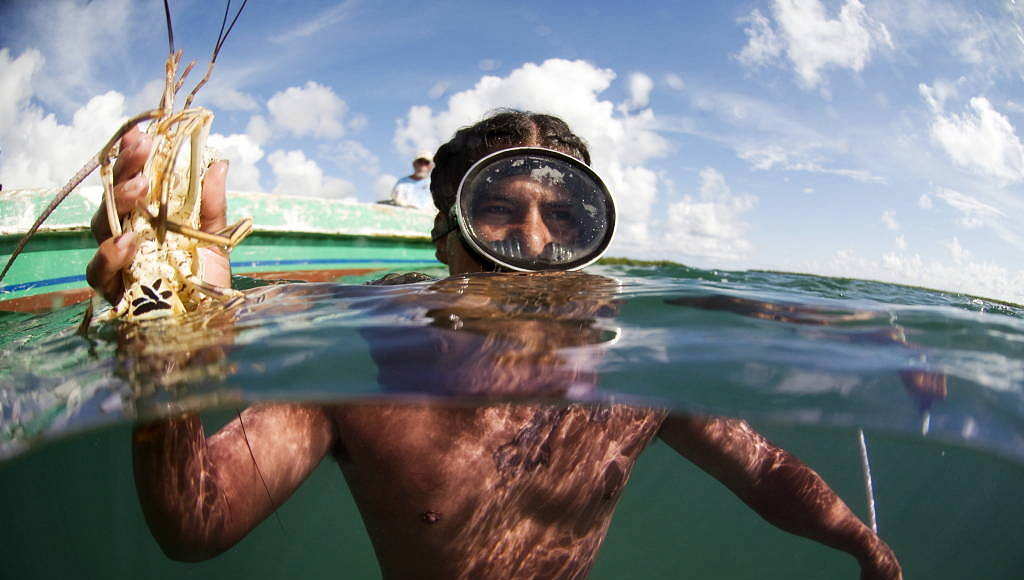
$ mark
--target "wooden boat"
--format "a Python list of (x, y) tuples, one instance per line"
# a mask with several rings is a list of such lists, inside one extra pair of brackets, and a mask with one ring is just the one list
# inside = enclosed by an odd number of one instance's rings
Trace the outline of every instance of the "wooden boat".
[[(393, 271), (411, 271), (438, 267), (429, 235), (434, 215), (433, 211), (329, 199), (260, 193), (229, 192), (229, 223), (249, 214), (254, 218), (253, 234), (231, 253), (233, 274), (264, 279), (357, 282)], [(85, 300), (92, 294), (85, 280), (85, 269), (97, 246), (89, 230), (89, 223), (103, 195), (99, 187), (84, 187), (72, 194), (51, 216), (22, 253), (0, 286), (0, 311), (41, 312)], [(52, 190), (15, 190), (0, 192), (0, 265), (6, 262), (16, 244), (53, 197)]]

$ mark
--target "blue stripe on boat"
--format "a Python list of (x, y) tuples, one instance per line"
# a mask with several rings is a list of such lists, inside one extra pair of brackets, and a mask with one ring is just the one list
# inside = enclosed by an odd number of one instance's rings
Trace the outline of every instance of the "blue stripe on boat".
[(258, 261), (232, 262), (232, 267), (253, 267), (279, 265), (303, 265), (326, 264), (345, 264), (368, 263), (428, 263), (432, 261), (428, 259), (413, 260), (415, 259), (385, 259), (311, 259), (307, 260), (301, 259), (263, 260)]
[(11, 285), (0, 286), (0, 294), (11, 293), (41, 287), (77, 282), (81, 282), (85, 281), (85, 275), (76, 275), (35, 281)]
[[(268, 266), (293, 265), (338, 264), (399, 263), (407, 264), (418, 263), (429, 263), (431, 260), (397, 259), (312, 259), (308, 260), (296, 259), (287, 259), (285, 260), (269, 260), (232, 262), (232, 267), (245, 268)], [(85, 281), (85, 275), (76, 275), (35, 281), (3, 286), (0, 286), (0, 294), (13, 293), (43, 287)]]

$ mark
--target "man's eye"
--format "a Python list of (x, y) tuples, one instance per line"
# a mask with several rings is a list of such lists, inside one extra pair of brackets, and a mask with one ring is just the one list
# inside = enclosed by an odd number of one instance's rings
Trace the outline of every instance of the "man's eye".
[(569, 210), (552, 210), (548, 212), (548, 219), (555, 222), (562, 223), (567, 223), (572, 222), (574, 218), (573, 213)]
[(494, 216), (502, 216), (511, 215), (512, 211), (510, 207), (502, 205), (484, 205), (480, 210), (481, 213)]

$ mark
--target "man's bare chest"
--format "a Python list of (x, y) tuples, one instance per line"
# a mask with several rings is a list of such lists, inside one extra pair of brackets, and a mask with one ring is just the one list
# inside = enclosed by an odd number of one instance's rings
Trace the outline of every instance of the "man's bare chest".
[(662, 418), (660, 411), (624, 406), (581, 406), (500, 405), (483, 407), (426, 405), (361, 405), (339, 408), (336, 414), (340, 443), (337, 455), (357, 501), (414, 508), (424, 520), (469, 522), (480, 510), (516, 510), (524, 517), (551, 519), (599, 516), (607, 504), (614, 504), (637, 457), (656, 432)]

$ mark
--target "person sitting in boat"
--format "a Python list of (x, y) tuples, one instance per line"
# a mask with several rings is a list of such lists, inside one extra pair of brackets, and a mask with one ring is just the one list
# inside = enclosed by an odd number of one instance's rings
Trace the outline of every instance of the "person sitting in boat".
[[(903, 576), (893, 551), (847, 507), (815, 471), (766, 439), (741, 420), (673, 413), (631, 405), (483, 403), (475, 406), (383, 401), (370, 404), (263, 404), (250, 407), (209, 438), (195, 413), (142, 423), (133, 432), (134, 471), (140, 503), (153, 535), (168, 557), (186, 561), (206, 560), (230, 548), (281, 505), (328, 454), (339, 463), (360, 510), (385, 578), (574, 578), (584, 576), (594, 562), (622, 489), (638, 456), (656, 436), (715, 478), (774, 526), (849, 553), (858, 560), (862, 578), (895, 579)], [(438, 212), (432, 234), (438, 258), (454, 276), (496, 271), (565, 271), (588, 265), (605, 249), (614, 229), (614, 204), (599, 177), (592, 173), (587, 145), (555, 116), (504, 110), (460, 131), (436, 152), (431, 191)], [(441, 349), (432, 354), (452, 369), (451, 361), (477, 360), (472, 376), (462, 375), (478, 395), (488, 395), (488, 385), (521, 386), (531, 377), (545, 376), (543, 388), (564, 383), (564, 395), (586, 379), (582, 371), (560, 378), (564, 365), (544, 358), (559, 335), (542, 326), (526, 325), (504, 329), (522, 337), (526, 355), (504, 358), (505, 366), (472, 355), (480, 349)], [(100, 247), (88, 270), (89, 283), (113, 302), (122, 291), (119, 273), (135, 252), (130, 234), (111, 240), (100, 218), (93, 225)], [(135, 131), (124, 137), (123, 154), (115, 169), (117, 209), (123, 215), (147, 187), (137, 178), (150, 147), (146, 137)], [(215, 164), (203, 182), (203, 229), (216, 232), (225, 226), (225, 164)], [(227, 255), (206, 249), (206, 279), (222, 286), (230, 282)], [(574, 337), (590, 331), (564, 325)], [(442, 315), (437, 318), (458, 324), (458, 316)]]
[(430, 174), (433, 167), (432, 153), (423, 150), (413, 159), (413, 173), (398, 180), (393, 188), (389, 199), (379, 202), (384, 204), (425, 209), (433, 206), (430, 190)]

